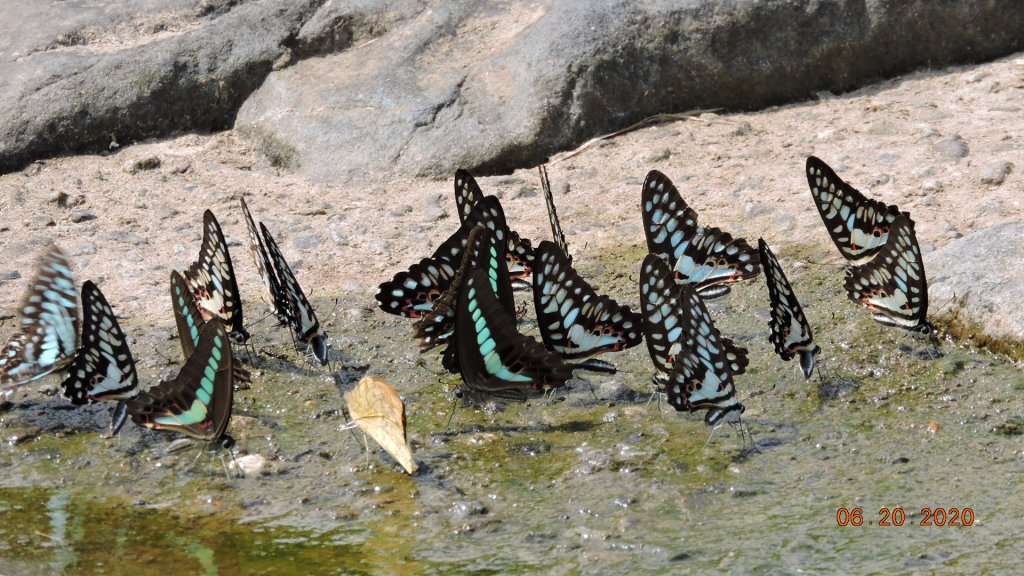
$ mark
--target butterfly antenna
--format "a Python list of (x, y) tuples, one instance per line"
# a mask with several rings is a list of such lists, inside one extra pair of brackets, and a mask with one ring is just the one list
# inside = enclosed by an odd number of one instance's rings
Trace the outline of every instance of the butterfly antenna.
[(458, 399), (453, 399), (452, 409), (447, 420), (446, 424), (446, 428), (450, 429), (452, 420), (455, 413), (458, 407)]
[(330, 324), (332, 319), (334, 318), (334, 314), (339, 304), (339, 299), (336, 297), (334, 300), (334, 305), (331, 310), (326, 316), (327, 320), (325, 320), (324, 325), (325, 328)]

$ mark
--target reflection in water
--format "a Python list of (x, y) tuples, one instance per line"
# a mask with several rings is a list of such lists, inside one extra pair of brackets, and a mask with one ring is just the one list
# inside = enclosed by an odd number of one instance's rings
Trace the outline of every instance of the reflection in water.
[(50, 530), (49, 534), (50, 542), (54, 549), (53, 559), (49, 563), (54, 574), (64, 573), (65, 569), (75, 563), (75, 556), (73, 547), (67, 542), (67, 525), (69, 515), (67, 509), (70, 499), (70, 494), (65, 491), (55, 491), (47, 501), (46, 508), (48, 513)]

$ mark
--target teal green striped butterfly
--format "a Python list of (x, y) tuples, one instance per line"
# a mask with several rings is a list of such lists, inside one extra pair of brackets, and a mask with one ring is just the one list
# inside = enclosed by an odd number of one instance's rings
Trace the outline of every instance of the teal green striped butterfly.
[[(206, 322), (190, 294), (190, 288), (180, 273), (172, 270), (170, 281), (171, 300), (180, 342), (184, 359), (187, 360), (193, 353), (199, 343), (201, 331)], [(236, 388), (247, 388), (251, 382), (250, 373), (240, 363), (233, 363), (233, 381)]]
[(455, 322), (455, 336), (458, 352), (458, 363), (464, 384), (463, 393), (470, 401), (481, 402), (491, 397), (517, 401), (525, 401), (529, 394), (563, 386), (572, 376), (572, 368), (563, 363), (559, 355), (546, 349), (534, 339), (516, 331), (516, 318), (501, 305), (492, 288), (490, 279), (484, 270), (469, 269), (459, 297)]
[(158, 430), (178, 432), (185, 435), (229, 448), (234, 444), (234, 440), (226, 431), (230, 419), (233, 401), (233, 361), (228, 335), (221, 320), (214, 317), (201, 328), (197, 346), (177, 376), (172, 380), (162, 382), (128, 401), (128, 412), (135, 424)]

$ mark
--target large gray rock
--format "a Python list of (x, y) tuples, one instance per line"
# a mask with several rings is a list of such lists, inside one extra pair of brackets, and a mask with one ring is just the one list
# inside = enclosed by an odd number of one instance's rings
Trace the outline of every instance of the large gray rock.
[(297, 31), (324, 0), (131, 0), (120, 2), (51, 1), (29, 2), (0, 1), (0, 145), (0, 172), (15, 169), (38, 157), (66, 151), (101, 150), (118, 143), (185, 130), (216, 130), (230, 127), (242, 102), (262, 81), (296, 38)]
[(973, 233), (927, 255), (926, 262), (930, 285), (929, 290), (931, 312), (955, 296), (964, 303), (960, 314), (979, 325), (986, 334), (998, 337), (1008, 337), (1019, 341), (1024, 340), (1024, 310), (1020, 296), (1024, 291), (1024, 223), (1008, 223)]
[[(574, 147), (593, 136), (619, 129), (653, 114), (703, 108), (750, 109), (808, 96), (822, 90), (840, 92), (917, 67), (983, 60), (1024, 47), (1024, 3), (1014, 0), (908, 2), (904, 0), (812, 0), (658, 1), (597, 0), (585, 3), (525, 0), (494, 3), (426, 0), (419, 4), (391, 3), (394, 27), (373, 40), (326, 57), (307, 59), (272, 75), (243, 107), (235, 123), (277, 163), (322, 179), (375, 180), (402, 174), (447, 177), (459, 166), (490, 174), (540, 162), (548, 154)], [(365, 19), (361, 3), (326, 3), (298, 36), (334, 39), (338, 34), (323, 32), (324, 26)]]

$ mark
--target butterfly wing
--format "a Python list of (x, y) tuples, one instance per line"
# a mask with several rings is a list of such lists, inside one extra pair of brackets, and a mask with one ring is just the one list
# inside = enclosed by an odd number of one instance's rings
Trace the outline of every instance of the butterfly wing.
[(565, 256), (567, 261), (571, 266), (572, 260), (564, 234), (561, 228), (552, 192), (545, 165), (541, 164), (538, 168), (548, 211), (550, 225), (552, 230), (552, 234), (555, 244)]
[[(457, 210), (461, 224), (465, 226), (471, 215), (474, 208), (484, 197), (483, 192), (472, 175), (464, 169), (457, 169), (455, 177), (455, 193)], [(508, 268), (512, 279), (520, 279), (528, 277), (532, 273), (533, 249), (530, 240), (521, 238), (515, 231), (509, 231), (506, 238), (508, 249), (507, 256)], [(466, 236), (475, 224), (470, 223), (469, 228), (465, 230)], [(451, 263), (459, 262), (459, 258), (450, 258)], [(442, 248), (451, 249), (443, 244)], [(435, 255), (442, 251), (440, 247)]]
[(608, 296), (600, 295), (573, 269), (567, 257), (555, 243), (544, 241), (537, 246), (534, 274), (534, 302), (541, 334), (546, 348), (557, 352), (566, 358), (581, 358), (593, 356), (608, 351), (618, 351), (639, 344), (643, 336), (641, 316), (625, 306), (621, 306)]
[(874, 318), (878, 322), (928, 334), (933, 330), (927, 319), (928, 298), (926, 277), (921, 254), (914, 231), (914, 222), (905, 213), (893, 222), (887, 242), (876, 254), (874, 259), (864, 265), (848, 268), (845, 284), (849, 299), (863, 305), (875, 313)]
[(857, 190), (840, 179), (826, 163), (812, 155), (806, 160), (806, 175), (815, 204), (832, 240), (843, 256), (857, 266), (870, 261), (888, 240), (892, 224), (900, 214), (898, 207), (867, 198)]
[(64, 252), (55, 245), (51, 245), (38, 262), (36, 272), (20, 305), (20, 332), (14, 335), (0, 351), (0, 388), (12, 388), (38, 379), (50, 373), (64, 368), (71, 363), (77, 352), (78, 328), (78, 304), (74, 273)]
[(99, 288), (91, 281), (85, 281), (82, 288), (82, 302), (84, 317), (82, 335), (82, 344), (69, 371), (69, 375), (62, 383), (64, 394), (73, 404), (78, 405), (104, 400), (123, 400), (133, 396), (137, 393), (138, 379), (134, 361), (123, 333), (110, 306)]
[(291, 311), (292, 325), (300, 341), (309, 344), (312, 348), (315, 356), (323, 365), (327, 365), (327, 348), (325, 335), (320, 333), (320, 323), (313, 308), (298, 283), (291, 269), (271, 234), (264, 224), (260, 223), (261, 230), (278, 276), (282, 283), (284, 291), (288, 299), (288, 306)]
[(448, 289), (433, 304), (432, 309), (414, 324), (414, 335), (423, 340), (423, 350), (428, 350), (442, 342), (448, 341), (453, 332), (456, 307), (465, 276), (472, 269), (484, 270), (503, 308), (514, 317), (515, 313), (515, 303), (505, 258), (503, 256), (506, 252), (505, 246), (491, 230), (483, 226), (477, 226), (470, 233), (463, 259)]
[(792, 288), (777, 259), (764, 240), (759, 238), (760, 261), (764, 271), (770, 299), (770, 334), (769, 339), (778, 355), (785, 361), (792, 359), (796, 354), (800, 354), (805, 376), (809, 378), (815, 359), (821, 348), (814, 343), (812, 331)]
[(186, 360), (191, 356), (199, 342), (200, 331), (206, 322), (195, 304), (185, 280), (178, 272), (172, 270), (170, 284), (172, 305), (183, 356)]
[(278, 276), (264, 246), (262, 239), (245, 201), (244, 197), (240, 197), (240, 204), (246, 221), (249, 238), (249, 247), (256, 267), (261, 277), (274, 309), (275, 314), (281, 324), (287, 324), (292, 322), (288, 298), (283, 290)]
[(249, 333), (244, 329), (242, 306), (230, 257), (226, 242), (218, 222), (210, 210), (205, 210), (204, 215), (204, 236), (198, 259), (185, 273), (185, 277), (196, 299), (197, 306), (203, 314), (204, 319), (215, 317), (222, 319), (232, 339), (243, 344), (249, 339)]
[(227, 333), (220, 319), (212, 319), (203, 326), (198, 345), (177, 376), (172, 380), (163, 382), (128, 401), (128, 413), (136, 424), (154, 429), (180, 432), (191, 437), (212, 442), (222, 438), (230, 419), (233, 401), (232, 356)]
[(695, 284), (698, 290), (707, 298), (723, 295), (729, 292), (728, 284), (756, 276), (760, 271), (757, 254), (745, 240), (733, 237), (720, 229), (698, 226), (696, 212), (685, 203), (673, 183), (663, 174), (653, 169), (645, 180), (642, 196), (642, 215), (649, 252), (666, 258), (673, 270), (676, 282)]
[(455, 178), (454, 182), (456, 205), (459, 218), (460, 224), (464, 224), (468, 218), (473, 208), (478, 202), (484, 198), (484, 194), (472, 175), (467, 171), (463, 169), (458, 169), (455, 174)]
[(650, 356), (659, 375), (666, 376), (672, 371), (675, 360), (681, 349), (683, 324), (681, 303), (678, 297), (678, 290), (670, 268), (663, 258), (655, 254), (649, 254), (644, 260), (641, 267), (640, 288), (640, 297), (643, 332)]
[(669, 403), (679, 411), (709, 410), (704, 421), (712, 426), (727, 417), (738, 417), (745, 408), (736, 401), (732, 370), (737, 361), (736, 355), (742, 351), (742, 365), (746, 366), (746, 351), (730, 343), (725, 344), (701, 298), (691, 285), (679, 285), (679, 296), (682, 306), (682, 347), (675, 360), (673, 370), (666, 388)]
[[(188, 360), (199, 344), (201, 332), (206, 322), (196, 305), (184, 278), (176, 271), (171, 271), (171, 300), (184, 360)], [(233, 384), (237, 387), (244, 387), (251, 383), (251, 373), (239, 363), (233, 361), (232, 365), (233, 375)]]
[(489, 229), (498, 242), (507, 242), (508, 232), (503, 210), (497, 198), (489, 195), (474, 205), (465, 223), (436, 249), (432, 256), (395, 275), (392, 280), (381, 284), (375, 297), (381, 310), (389, 313), (414, 318), (419, 318), (430, 311), (433, 303), (449, 288), (463, 259), (470, 231), (479, 225)]
[(467, 396), (476, 402), (491, 397), (520, 401), (526, 399), (529, 393), (563, 386), (572, 376), (572, 369), (565, 365), (556, 353), (546, 350), (539, 342), (518, 332), (515, 327), (515, 318), (504, 309), (491, 289), (489, 280), (484, 270), (472, 269), (468, 272), (458, 303), (455, 328), (459, 365)]

